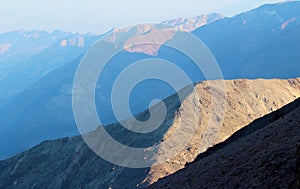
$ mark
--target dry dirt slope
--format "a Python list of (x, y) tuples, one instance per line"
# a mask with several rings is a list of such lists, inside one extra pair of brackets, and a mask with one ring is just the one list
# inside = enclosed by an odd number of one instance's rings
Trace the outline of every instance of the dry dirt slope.
[[(131, 146), (138, 147), (146, 146), (162, 140), (167, 140), (177, 127), (182, 124), (190, 126), (197, 126), (196, 133), (184, 150), (180, 152), (176, 157), (159, 166), (153, 167), (146, 169), (130, 169), (116, 166), (105, 161), (94, 154), (85, 144), (80, 137), (67, 138), (59, 140), (45, 142), (34, 148), (7, 160), (0, 162), (0, 188), (109, 188), (129, 188), (144, 187), (155, 182), (160, 178), (162, 178), (183, 168), (187, 162), (192, 162), (197, 156), (208, 148), (226, 139), (238, 130), (258, 118), (280, 108), (284, 105), (290, 103), (300, 96), (300, 79), (280, 80), (239, 80), (225, 81), (226, 91), (226, 102), (220, 106), (226, 107), (225, 118), (221, 127), (207, 129), (206, 126), (210, 119), (217, 126), (220, 122), (220, 109), (215, 109), (214, 113), (210, 112), (211, 102), (211, 93), (219, 95), (220, 91), (218, 83), (222, 81), (207, 81), (197, 84), (194, 91), (188, 95), (181, 105), (175, 95), (165, 100), (168, 107), (168, 117), (162, 126), (156, 131), (147, 135), (139, 135), (126, 131), (117, 123), (106, 128), (109, 133), (121, 142)], [(147, 112), (139, 114), (140, 120), (147, 116)], [(177, 141), (185, 139), (184, 133)]]
[(186, 168), (160, 180), (148, 188), (170, 188), (174, 189), (179, 188), (274, 188), (291, 188), (295, 189), (300, 188), (300, 98), (294, 102), (275, 112), (263, 117), (237, 132), (225, 142), (214, 147), (197, 157), (196, 161), (190, 164)]

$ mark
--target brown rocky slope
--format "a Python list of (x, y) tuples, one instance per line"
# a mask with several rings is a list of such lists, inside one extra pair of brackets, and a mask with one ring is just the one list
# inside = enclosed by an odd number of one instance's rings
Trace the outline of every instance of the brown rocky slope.
[[(184, 167), (187, 162), (191, 162), (195, 159), (197, 155), (207, 150), (208, 148), (225, 140), (237, 131), (250, 123), (256, 119), (278, 109), (299, 97), (300, 87), (300, 79), (284, 80), (267, 80), (260, 79), (256, 80), (237, 80), (225, 81), (226, 93), (226, 104), (221, 106), (225, 107), (225, 117), (221, 127), (222, 128), (208, 128), (209, 121), (213, 122), (218, 127), (218, 123), (221, 112), (218, 107), (211, 112), (212, 105), (211, 98), (211, 92), (219, 94), (220, 90), (217, 86), (219, 81), (208, 81), (196, 85), (194, 92), (187, 97), (179, 109), (180, 113), (175, 119), (174, 123), (164, 136), (167, 140), (168, 137), (179, 124), (188, 124), (192, 125), (197, 124), (195, 135), (187, 146), (185, 150), (181, 151), (177, 156), (167, 162), (155, 167), (151, 167), (149, 175), (145, 180), (146, 185), (152, 183), (158, 179), (175, 172)], [(186, 135), (182, 135), (178, 140), (184, 140)]]
[(274, 112), (255, 121), (248, 126), (235, 133), (234, 135), (224, 142), (211, 148), (206, 152), (199, 155), (195, 161), (182, 170), (160, 180), (147, 188), (170, 188), (174, 189), (179, 188), (274, 188), (289, 188), (293, 189), (300, 188), (300, 109), (300, 98), (288, 105)]

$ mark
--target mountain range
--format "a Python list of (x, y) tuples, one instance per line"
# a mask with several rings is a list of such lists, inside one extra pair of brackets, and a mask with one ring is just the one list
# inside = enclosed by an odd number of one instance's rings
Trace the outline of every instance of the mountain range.
[(3, 106), (16, 96), (37, 82), (42, 77), (54, 70), (75, 59), (86, 51), (94, 43), (98, 40), (99, 36), (84, 35), (68, 33), (59, 31), (55, 31), (51, 33), (38, 31), (24, 32), (26, 31), (18, 31), (7, 33), (0, 35), (0, 44), (3, 43), (5, 47), (9, 44), (10, 48), (0, 57), (0, 107)]
[[(78, 133), (73, 116), (71, 103), (73, 78), (80, 61), (86, 50), (98, 41), (104, 35), (76, 34), (57, 31), (52, 33), (34, 31), (30, 32), (19, 31), (0, 35), (1, 52), (0, 71), (0, 100), (1, 144), (0, 159), (4, 159), (36, 145), (45, 140), (77, 135)], [(140, 37), (151, 39), (155, 36), (159, 40), (169, 41), (174, 33), (182, 31), (190, 31), (207, 45), (216, 58), (226, 79), (249, 78), (294, 78), (299, 77), (299, 37), (299, 15), (300, 3), (295, 1), (262, 6), (256, 9), (225, 19), (222, 15), (216, 14), (199, 17), (191, 20), (181, 19), (166, 21), (162, 24), (150, 25), (145, 24), (134, 27), (129, 30), (116, 29), (109, 32), (115, 34), (111, 41), (122, 40), (124, 35), (132, 35), (139, 37), (130, 39), (132, 43)], [(138, 48), (131, 50), (126, 50), (112, 60), (111, 65), (97, 84), (96, 93), (96, 102), (99, 114), (103, 119), (104, 125), (113, 124), (116, 120), (112, 113), (110, 98), (112, 84), (121, 70), (135, 61), (153, 57), (169, 60), (186, 72), (194, 83), (205, 80), (204, 75), (193, 67), (193, 63), (185, 56), (163, 46), (148, 48)], [(165, 99), (173, 94), (174, 90), (164, 84), (150, 81), (135, 91), (132, 98), (136, 99), (131, 103), (132, 113), (137, 114), (148, 108), (149, 103), (153, 98)], [(281, 102), (276, 101), (274, 103), (283, 105), (289, 102), (298, 95), (290, 96)], [(274, 105), (269, 111), (259, 114), (261, 116), (280, 107)], [(234, 129), (224, 136), (228, 136), (238, 129)], [(7, 39), (19, 39), (20, 45), (15, 41)], [(219, 142), (225, 138), (220, 136)], [(165, 35), (167, 30), (170, 35)]]
[[(0, 151), (0, 159), (4, 158), (33, 146), (46, 139), (52, 139), (67, 136), (73, 136), (78, 134), (72, 113), (71, 100), (71, 94), (73, 79), (76, 69), (80, 62), (81, 58), (88, 49), (106, 34), (100, 35), (94, 35), (66, 34), (59, 37), (51, 36), (57, 40), (52, 44), (44, 48), (39, 51), (32, 54), (27, 54), (26, 58), (22, 57), (22, 62), (14, 58), (17, 56), (9, 56), (2, 61), (0, 68), (4, 74), (0, 80), (0, 113), (0, 118), (2, 127), (3, 141), (10, 144), (8, 150)], [(97, 102), (98, 106), (105, 107), (111, 106), (108, 99), (112, 85), (117, 73), (131, 62), (141, 59), (152, 57), (152, 53), (157, 54), (158, 49), (148, 52), (139, 49), (129, 52), (125, 51), (113, 61), (119, 65), (110, 67), (103, 79), (104, 83), (104, 89), (98, 96), (101, 102)], [(141, 36), (150, 30), (149, 38), (154, 37), (153, 33), (159, 36), (160, 32), (171, 30), (171, 33), (176, 33), (178, 30), (177, 26), (165, 25), (160, 24), (153, 26), (145, 24), (140, 26), (131, 28), (130, 30), (114, 29), (110, 31), (113, 37), (110, 41), (114, 42), (123, 40), (124, 36)], [(153, 93), (154, 97), (164, 99), (175, 92), (169, 88), (165, 89), (165, 85), (159, 85), (154, 81), (148, 89), (136, 94), (139, 98), (132, 110), (136, 113), (143, 111), (148, 107), (148, 102), (154, 98), (148, 95), (150, 90), (159, 89), (160, 93)], [(103, 121), (106, 124), (115, 122), (115, 118), (111, 116), (111, 111), (104, 108)], [(20, 135), (15, 133), (16, 126), (13, 130), (11, 125), (21, 125)], [(206, 17), (210, 18), (210, 22), (212, 22), (210, 16), (201, 16), (202, 25), (206, 23)], [(4, 37), (12, 35), (16, 33), (20, 34), (22, 32), (13, 32), (8, 34), (3, 34)], [(21, 35), (29, 35), (35, 32), (28, 32)], [(41, 35), (36, 32), (36, 37)], [(215, 14), (214, 19), (218, 19)], [(17, 136), (18, 140), (14, 139)], [(6, 40), (11, 39), (7, 37)]]
[[(299, 135), (300, 107), (300, 36), (300, 1), (288, 1), (280, 3), (264, 5), (252, 10), (230, 17), (215, 13), (191, 18), (179, 18), (155, 24), (141, 24), (123, 29), (115, 28), (104, 34), (84, 34), (64, 32), (59, 30), (51, 32), (22, 30), (0, 34), (0, 188), (37, 188), (175, 188), (300, 188), (300, 139)], [(105, 66), (95, 85), (95, 107), (102, 124), (95, 124), (95, 130), (89, 130), (83, 135), (79, 135), (72, 109), (73, 81), (79, 66), (90, 51), (101, 39), (107, 48), (122, 49)], [(176, 91), (168, 84), (154, 79), (146, 80), (140, 83), (131, 91), (129, 103), (133, 117), (127, 117), (121, 121), (117, 119), (112, 108), (111, 96), (114, 89), (114, 84), (121, 72), (139, 60), (162, 59), (170, 62), (186, 73), (193, 84)], [(202, 70), (199, 70), (191, 58), (176, 48), (171, 48), (167, 45), (183, 32), (187, 32), (203, 42), (213, 54), (224, 76), (208, 80)], [(166, 116), (158, 128), (148, 133), (138, 133), (128, 129), (137, 127), (135, 120), (146, 121), (153, 117), (152, 113), (157, 111), (161, 104), (153, 104), (153, 99), (161, 99), (166, 109)], [(86, 137), (92, 137), (94, 148), (98, 148), (115, 160), (133, 154), (126, 154), (126, 148), (137, 149), (144, 148), (142, 156), (134, 156), (134, 160), (121, 159), (126, 165), (132, 164), (139, 168), (124, 167), (108, 161), (107, 156), (98, 156), (86, 142)], [(114, 140), (124, 145), (120, 148), (107, 152), (112, 145), (112, 141), (103, 139), (103, 130)], [(138, 165), (140, 157), (143, 162), (151, 161), (151, 166), (144, 168)], [(88, 126), (91, 120), (85, 119), (84, 124)], [(129, 124), (130, 128), (124, 128), (124, 123)], [(158, 144), (167, 144), (154, 148)], [(157, 63), (153, 61), (147, 64)]]

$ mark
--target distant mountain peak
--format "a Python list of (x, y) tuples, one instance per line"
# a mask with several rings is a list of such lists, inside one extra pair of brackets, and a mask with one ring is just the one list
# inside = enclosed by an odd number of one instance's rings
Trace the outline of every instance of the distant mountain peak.
[[(160, 44), (162, 44), (167, 41), (172, 39), (175, 34), (180, 31), (185, 32), (190, 32), (200, 27), (213, 22), (224, 17), (223, 15), (215, 13), (211, 14), (198, 16), (188, 19), (182, 17), (175, 19), (162, 22), (159, 24), (140, 24), (132, 27), (128, 27), (124, 29), (114, 28), (112, 30), (113, 35), (109, 38), (109, 42), (116, 44), (119, 43), (123, 43), (124, 49), (129, 52), (143, 53), (149, 55), (156, 56), (161, 46)], [(140, 42), (147, 42), (145, 41), (156, 43), (158, 44), (141, 45), (134, 46), (132, 45), (137, 44)]]
[(160, 47), (163, 43), (173, 38), (177, 30), (171, 26), (160, 24), (141, 24), (134, 26), (123, 29), (113, 28), (112, 35), (107, 38), (107, 41), (116, 45), (122, 44), (124, 50), (130, 52), (142, 53), (155, 56), (157, 54)]
[(213, 14), (206, 14), (197, 16), (189, 19), (182, 17), (176, 19), (164, 21), (162, 23), (176, 28), (181, 31), (191, 32), (192, 31), (200, 27), (218, 20), (224, 18), (224, 15), (216, 13), (211, 13)]

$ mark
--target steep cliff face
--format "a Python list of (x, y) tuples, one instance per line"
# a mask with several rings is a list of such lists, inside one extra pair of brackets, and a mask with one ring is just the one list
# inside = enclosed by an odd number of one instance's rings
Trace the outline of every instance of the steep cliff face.
[[(144, 187), (155, 182), (159, 179), (171, 174), (185, 167), (186, 163), (193, 162), (200, 153), (205, 151), (210, 147), (225, 140), (238, 130), (260, 117), (278, 109), (300, 97), (300, 79), (278, 80), (280, 79), (268, 80), (257, 79), (259, 80), (240, 80), (224, 81), (226, 90), (225, 94), (225, 102), (213, 107), (211, 94), (221, 97), (222, 93), (220, 85), (223, 81), (207, 81), (196, 84), (193, 92), (189, 92), (184, 101), (180, 104), (176, 95), (165, 100), (168, 110), (167, 118), (160, 128), (149, 134), (142, 135), (126, 130), (118, 123), (105, 127), (108, 133), (120, 142), (129, 146), (139, 147), (153, 145), (160, 141), (167, 141), (181, 124), (189, 127), (196, 126), (196, 131), (185, 149), (177, 153), (175, 157), (160, 165), (142, 169), (130, 169), (114, 165), (100, 158), (89, 149), (80, 137), (67, 138), (59, 140), (44, 142), (38, 146), (7, 160), (0, 162), (0, 188), (88, 188), (129, 188)], [(188, 133), (183, 133), (175, 139), (177, 143), (183, 141)], [(136, 116), (141, 120), (146, 119), (148, 113), (144, 112)], [(226, 110), (224, 120), (222, 117), (222, 110)], [(207, 123), (212, 123), (209, 127)], [(171, 153), (173, 149), (168, 149)]]
[(300, 99), (297, 100), (286, 106), (259, 119), (237, 132), (226, 141), (210, 149), (206, 152), (197, 157), (196, 161), (190, 164), (183, 169), (170, 176), (164, 178), (147, 188), (228, 188), (299, 188), (300, 150)]

